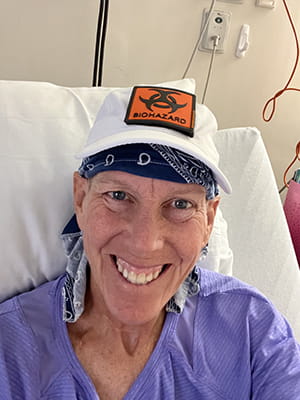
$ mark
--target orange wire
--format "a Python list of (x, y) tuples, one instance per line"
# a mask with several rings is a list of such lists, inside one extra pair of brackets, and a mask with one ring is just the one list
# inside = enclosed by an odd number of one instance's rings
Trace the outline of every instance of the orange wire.
[[(282, 0), (294, 35), (296, 46), (296, 58), (294, 66), (290, 76), (284, 88), (280, 90), (272, 97), (265, 103), (262, 114), (263, 120), (268, 123), (273, 117), (275, 113), (276, 109), (276, 104), (277, 98), (281, 96), (284, 92), (289, 91), (296, 91), (300, 92), (299, 88), (288, 87), (292, 80), (296, 71), (299, 61), (299, 55), (300, 51), (299, 46), (299, 41), (297, 35), (296, 29), (286, 2), (286, 0)], [(284, 177), (283, 178), (285, 187), (288, 187), (289, 185), (287, 181), (287, 174), (290, 169), (297, 160), (300, 160), (300, 141), (296, 146), (296, 155), (290, 164), (287, 168), (284, 173)], [(267, 109), (272, 102), (272, 108), (269, 117), (266, 117), (266, 113)]]
[[(296, 58), (294, 66), (291, 75), (283, 89), (279, 90), (276, 94), (267, 101), (263, 109), (262, 115), (265, 122), (269, 122), (273, 117), (276, 110), (276, 102), (277, 98), (281, 96), (285, 91), (300, 91), (300, 89), (296, 88), (290, 88), (288, 87), (290, 83), (293, 78), (297, 68), (299, 60), (299, 43), (296, 30), (289, 10), (285, 0), (282, 0), (286, 11), (294, 34), (296, 45)], [(269, 106), (270, 103), (272, 103), (272, 109), (269, 117), (266, 117), (266, 111)]]
[(289, 185), (286, 178), (288, 172), (295, 162), (298, 160), (300, 161), (300, 140), (296, 146), (296, 154), (294, 158), (284, 173), (284, 183), (286, 187), (289, 187)]

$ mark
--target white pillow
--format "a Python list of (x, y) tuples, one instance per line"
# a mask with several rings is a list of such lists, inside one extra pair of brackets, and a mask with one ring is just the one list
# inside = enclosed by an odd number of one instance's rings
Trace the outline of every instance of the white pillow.
[[(67, 88), (40, 82), (26, 82), (0, 81), (0, 128), (1, 132), (0, 163), (1, 197), (1, 217), (0, 238), (1, 244), (0, 301), (52, 279), (64, 272), (66, 261), (60, 238), (60, 233), (73, 212), (72, 199), (72, 172), (78, 168), (78, 161), (73, 157), (82, 147), (100, 104), (112, 88)], [(227, 273), (231, 273), (232, 254), (228, 245), (226, 225), (221, 213), (217, 214), (215, 229), (211, 239), (208, 258), (202, 262), (204, 267)]]

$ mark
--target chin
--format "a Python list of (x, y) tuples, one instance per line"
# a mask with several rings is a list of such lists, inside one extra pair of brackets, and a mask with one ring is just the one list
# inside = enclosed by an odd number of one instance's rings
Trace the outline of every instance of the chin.
[(141, 305), (134, 304), (132, 305), (128, 305), (123, 304), (119, 308), (117, 305), (110, 307), (110, 313), (115, 321), (116, 321), (123, 325), (133, 326), (137, 326), (144, 325), (148, 323), (152, 322), (157, 319), (164, 315), (165, 306), (161, 307), (156, 307), (152, 305), (141, 307)]

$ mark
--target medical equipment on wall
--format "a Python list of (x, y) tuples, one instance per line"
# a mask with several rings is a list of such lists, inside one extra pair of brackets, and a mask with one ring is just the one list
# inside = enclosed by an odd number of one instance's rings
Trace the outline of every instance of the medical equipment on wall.
[(247, 24), (243, 24), (241, 28), (237, 44), (236, 51), (235, 53), (236, 57), (240, 58), (244, 57), (249, 47), (249, 42), (250, 26)]
[(207, 13), (206, 20), (200, 32), (200, 34), (197, 40), (193, 50), (190, 58), (188, 62), (185, 70), (183, 74), (182, 78), (185, 78), (193, 60), (196, 53), (202, 40), (203, 36), (210, 21), (214, 8), (216, 1), (217, 0), (212, 0), (210, 7)]

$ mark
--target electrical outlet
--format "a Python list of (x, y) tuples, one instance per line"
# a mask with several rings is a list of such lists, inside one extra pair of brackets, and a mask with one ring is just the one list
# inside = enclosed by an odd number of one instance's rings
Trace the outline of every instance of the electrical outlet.
[[(216, 53), (224, 53), (225, 45), (229, 30), (230, 25), (231, 13), (226, 11), (214, 10), (211, 16), (208, 24), (203, 34), (202, 39), (199, 46), (199, 50), (204, 51), (212, 51), (214, 47), (214, 42), (213, 38), (217, 36), (219, 37), (218, 43), (216, 49)], [(203, 13), (201, 28), (201, 32), (207, 19), (208, 11), (206, 8)]]

